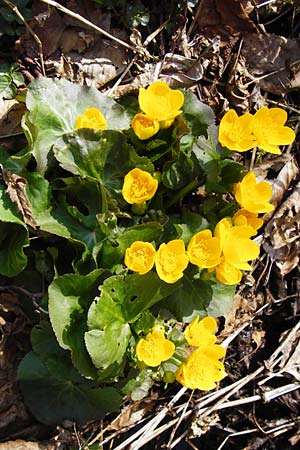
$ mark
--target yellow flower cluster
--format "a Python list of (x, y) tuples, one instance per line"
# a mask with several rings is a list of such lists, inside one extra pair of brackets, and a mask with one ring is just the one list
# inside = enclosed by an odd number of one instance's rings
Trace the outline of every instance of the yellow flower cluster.
[(145, 339), (140, 339), (136, 347), (136, 352), (138, 360), (145, 363), (147, 366), (154, 367), (159, 366), (161, 362), (166, 361), (172, 357), (175, 351), (175, 347), (174, 343), (169, 340), (165, 338), (165, 330), (162, 325), (156, 324), (152, 329), (151, 333), (148, 333)]
[(143, 88), (139, 88), (139, 105), (142, 112), (135, 115), (132, 121), (132, 127), (135, 133), (140, 140), (145, 140), (155, 135), (160, 129), (170, 127), (175, 119), (181, 112), (180, 108), (182, 107), (184, 100), (184, 96), (182, 92), (178, 90), (172, 90), (164, 81), (158, 81), (151, 84), (147, 89)]
[(76, 120), (75, 128), (77, 129), (84, 128), (91, 128), (97, 130), (102, 130), (106, 129), (107, 125), (106, 119), (105, 118), (101, 112), (101, 111), (96, 108), (90, 108), (86, 110), (85, 110), (83, 114), (78, 116)]
[[(150, 271), (155, 265), (158, 276), (167, 283), (174, 283), (180, 279), (189, 263), (196, 265), (201, 269), (206, 269), (210, 272), (215, 271), (217, 279), (224, 284), (231, 285), (239, 283), (242, 277), (242, 270), (252, 270), (249, 261), (257, 258), (259, 254), (259, 246), (249, 238), (257, 235), (257, 230), (262, 226), (263, 220), (259, 218), (257, 214), (271, 211), (275, 208), (269, 201), (272, 195), (271, 185), (265, 181), (257, 182), (254, 172), (249, 172), (243, 179), (234, 186), (234, 194), (237, 202), (241, 207), (232, 218), (224, 218), (217, 224), (213, 233), (208, 229), (201, 230), (192, 236), (186, 250), (183, 240), (176, 239), (166, 243), (162, 243), (157, 251), (151, 243), (142, 241), (135, 241), (125, 252), (125, 264), (129, 269), (142, 275)], [(151, 198), (155, 194), (158, 182), (147, 172), (134, 168), (125, 177), (122, 192), (126, 202), (140, 204)]]
[(182, 385), (191, 389), (210, 390), (215, 388), (217, 382), (223, 379), (226, 375), (224, 365), (218, 360), (225, 356), (226, 351), (222, 346), (215, 344), (216, 340), (215, 332), (217, 328), (217, 324), (215, 319), (211, 317), (206, 317), (200, 321), (197, 316), (186, 329), (184, 335), (189, 345), (197, 348), (191, 352), (186, 362), (182, 363), (177, 372), (176, 378)]
[(174, 283), (183, 277), (183, 272), (187, 266), (189, 261), (185, 250), (185, 246), (183, 241), (179, 239), (171, 241), (166, 244), (162, 243), (157, 251), (150, 242), (136, 241), (126, 250), (124, 263), (129, 269), (142, 275), (150, 271), (155, 263), (156, 270), (159, 277), (167, 283)]
[[(217, 321), (212, 317), (206, 317), (201, 320), (197, 316), (187, 327), (184, 333), (185, 340), (189, 346), (189, 355), (186, 361), (180, 365), (176, 373), (176, 380), (186, 387), (191, 389), (210, 390), (215, 388), (217, 382), (223, 379), (226, 375), (224, 365), (219, 360), (225, 356), (226, 350), (221, 346), (216, 343), (216, 338), (215, 333), (217, 329)], [(176, 348), (174, 343), (165, 337), (165, 330), (162, 325), (156, 324), (145, 338), (141, 338), (136, 345), (136, 353), (138, 360), (150, 367), (157, 367), (163, 362), (168, 360), (175, 354), (176, 361)]]
[(249, 113), (239, 116), (235, 111), (231, 109), (227, 111), (221, 120), (219, 130), (219, 142), (230, 150), (241, 152), (246, 151), (256, 146), (267, 152), (275, 154), (282, 154), (279, 145), (287, 145), (292, 143), (295, 138), (295, 134), (292, 129), (284, 125), (287, 119), (287, 112), (280, 108), (273, 108), (269, 109), (267, 106), (263, 106), (253, 115)]

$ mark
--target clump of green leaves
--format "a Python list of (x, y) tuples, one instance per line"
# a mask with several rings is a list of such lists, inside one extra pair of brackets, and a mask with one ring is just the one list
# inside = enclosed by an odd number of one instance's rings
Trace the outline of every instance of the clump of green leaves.
[[(1, 164), (6, 175), (1, 184), (0, 220), (1, 236), (11, 236), (12, 226), (16, 234), (11, 243), (3, 239), (0, 249), (0, 274), (11, 277), (28, 273), (33, 260), (39, 262), (38, 244), (48, 267), (37, 269), (48, 287), (48, 303), (50, 322), (39, 324), (32, 330), (32, 352), (26, 356), (19, 368), (20, 385), (31, 412), (44, 423), (56, 423), (68, 418), (80, 422), (101, 416), (119, 408), (122, 393), (138, 399), (146, 395), (155, 380), (174, 381), (179, 362), (185, 356), (183, 325), (197, 317), (226, 315), (231, 306), (235, 287), (222, 284), (205, 269), (190, 265), (180, 280), (170, 284), (159, 278), (154, 270), (142, 275), (130, 272), (123, 263), (126, 250), (135, 241), (153, 242), (156, 247), (173, 239), (182, 239), (186, 245), (194, 233), (207, 228), (213, 229), (218, 221), (237, 206), (228, 193), (245, 172), (245, 168), (231, 159), (228, 152), (219, 145), (213, 111), (189, 91), (184, 91), (184, 103), (181, 114), (171, 127), (161, 130), (149, 140), (140, 141), (130, 126), (131, 119), (139, 109), (138, 100), (133, 97), (122, 100), (122, 105), (92, 88), (61, 80), (40, 77), (29, 85), (26, 101), (27, 110), (23, 119), (23, 127), (29, 145), (15, 156), (1, 150)], [(136, 343), (157, 323), (163, 325), (176, 344), (176, 357), (156, 368), (148, 368), (138, 360), (135, 351)], [(160, 182), (156, 193), (143, 211), (134, 210), (122, 197), (122, 187), (125, 175), (135, 167), (157, 175)], [(92, 106), (102, 111), (108, 125), (106, 130), (75, 129), (76, 118)], [(16, 174), (26, 181), (26, 195), (16, 203), (6, 195), (7, 183), (17, 183), (11, 174)], [(206, 196), (196, 195), (199, 187)]]
[(5, 64), (0, 66), (0, 98), (9, 99), (15, 98), (17, 92), (17, 88), (24, 85), (24, 77), (19, 71), (17, 64), (7, 65), (9, 64)]
[[(0, 39), (4, 35), (14, 36), (14, 35), (18, 36), (22, 34), (24, 30), (24, 25), (21, 20), (20, 20), (12, 9), (3, 3), (3, 4), (0, 8)], [(31, 8), (29, 7), (30, 1), (28, 0), (14, 0), (13, 3), (19, 10), (22, 14), (25, 20), (28, 20), (31, 16)]]

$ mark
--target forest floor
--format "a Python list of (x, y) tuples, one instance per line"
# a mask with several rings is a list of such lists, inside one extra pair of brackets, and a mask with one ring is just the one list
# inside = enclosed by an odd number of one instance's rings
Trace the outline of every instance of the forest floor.
[[(293, 144), (283, 149), (282, 155), (264, 155), (254, 170), (257, 175), (272, 182), (275, 212), (264, 216), (265, 224), (256, 239), (261, 246), (261, 253), (251, 273), (244, 277), (236, 292), (234, 307), (221, 325), (220, 338), (228, 344), (226, 359), (227, 378), (223, 380), (219, 389), (210, 393), (192, 392), (173, 386), (165, 390), (156, 385), (148, 398), (134, 403), (126, 401), (120, 414), (110, 415), (103, 420), (89, 423), (82, 427), (66, 422), (55, 428), (42, 425), (32, 418), (22, 400), (16, 379), (16, 369), (20, 360), (30, 348), (29, 334), (32, 324), (22, 300), (31, 301), (22, 288), (1, 284), (0, 292), (0, 450), (144, 449), (205, 450), (299, 449), (300, 325), (300, 282), (299, 259), (300, 205), (299, 146), (297, 138)], [(225, 110), (233, 107), (238, 113), (253, 112), (265, 103), (270, 107), (278, 106), (288, 111), (288, 123), (297, 133), (300, 121), (300, 6), (298, 1), (268, 0), (201, 0), (197, 2), (136, 2), (61, 1), (62, 8), (55, 2), (34, 0), (26, 3), (31, 16), (27, 32), (19, 19), (17, 27), (19, 35), (0, 33), (0, 64), (16, 63), (27, 83), (41, 75), (62, 77), (74, 82), (91, 84), (117, 98), (129, 93), (137, 93), (139, 87), (148, 85), (158, 77), (173, 86), (192, 90), (200, 100), (213, 108), (218, 124)], [(25, 139), (20, 130), (20, 122), (23, 111), (13, 99), (0, 108), (0, 144), (8, 149), (24, 147)], [(247, 153), (240, 157), (245, 167), (252, 167), (254, 155)]]

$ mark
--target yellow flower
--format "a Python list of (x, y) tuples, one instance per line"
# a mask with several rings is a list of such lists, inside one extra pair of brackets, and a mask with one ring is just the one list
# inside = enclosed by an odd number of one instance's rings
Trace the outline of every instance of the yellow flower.
[(275, 154), (282, 154), (279, 145), (287, 145), (292, 143), (295, 138), (295, 134), (292, 129), (284, 125), (287, 119), (287, 112), (280, 108), (274, 108), (268, 109), (268, 106), (263, 106), (254, 114), (253, 130), (257, 141), (256, 145), (267, 152)]
[(248, 225), (234, 226), (225, 218), (218, 223), (215, 230), (215, 234), (220, 238), (222, 253), (222, 261), (233, 266), (237, 269), (244, 270), (252, 270), (252, 268), (247, 261), (252, 260), (257, 258), (259, 254), (259, 246), (254, 242), (249, 239), (253, 234), (253, 228)]
[(206, 229), (194, 234), (190, 241), (187, 248), (188, 257), (190, 262), (196, 265), (200, 268), (208, 268), (213, 267), (219, 263), (221, 253), (220, 242), (218, 237), (213, 237), (210, 230)]
[(135, 115), (132, 121), (132, 127), (137, 137), (141, 140), (145, 140), (150, 138), (156, 134), (159, 130), (160, 127), (159, 122), (142, 113), (140, 113)]
[[(159, 122), (172, 120), (181, 113), (180, 107), (182, 107), (184, 100), (184, 96), (182, 92), (178, 90), (172, 90), (164, 81), (158, 81), (153, 83), (146, 89), (140, 87), (139, 94), (139, 104), (140, 108), (146, 115)], [(163, 127), (170, 126), (172, 122), (162, 124)]]
[(174, 283), (178, 280), (183, 277), (183, 272), (187, 266), (189, 261), (187, 255), (185, 251), (185, 246), (183, 241), (179, 239), (180, 240), (173, 240), (165, 244), (166, 243), (161, 244), (156, 254), (155, 258), (155, 262), (157, 273), (160, 279), (161, 279), (167, 283)]
[(263, 225), (263, 220), (260, 218), (258, 218), (258, 214), (248, 211), (244, 208), (243, 208), (241, 209), (240, 209), (234, 214), (233, 218), (233, 222), (235, 226), (247, 225), (251, 226), (253, 229), (253, 236), (257, 234), (257, 230)]
[(161, 362), (166, 361), (172, 357), (174, 353), (175, 349), (174, 343), (164, 337), (164, 327), (160, 325), (155, 325), (152, 330), (153, 331), (148, 334), (145, 339), (140, 339), (136, 347), (136, 353), (139, 361), (143, 362), (148, 366), (155, 367), (161, 364)]
[(268, 202), (272, 196), (272, 188), (269, 182), (264, 181), (257, 183), (256, 178), (254, 172), (249, 172), (242, 180), (242, 181), (235, 184), (234, 188), (234, 192), (235, 198), (238, 204), (243, 208), (250, 212), (255, 213), (264, 213), (272, 211), (274, 208), (274, 206)]
[(96, 108), (90, 108), (86, 110), (85, 110), (83, 114), (84, 115), (79, 115), (76, 120), (76, 124), (75, 127), (76, 129), (85, 128), (91, 128), (97, 130), (102, 130), (106, 129), (107, 125), (106, 119), (105, 118), (101, 112)]
[(214, 344), (216, 341), (216, 337), (214, 334), (216, 330), (217, 326), (216, 320), (212, 317), (206, 317), (200, 321), (198, 316), (187, 326), (185, 330), (184, 335), (189, 345), (197, 347), (202, 347)]
[(150, 199), (154, 196), (158, 186), (158, 181), (153, 178), (151, 174), (138, 168), (133, 169), (125, 175), (124, 180), (122, 191), (122, 195), (127, 202), (131, 204), (141, 204)]
[(145, 274), (151, 270), (154, 264), (155, 256), (155, 249), (151, 243), (147, 242), (139, 241), (135, 241), (130, 247), (126, 249), (125, 256), (125, 264), (131, 271), (137, 272), (141, 275)]
[(216, 383), (224, 378), (226, 375), (224, 365), (218, 360), (224, 357), (226, 352), (224, 348), (219, 345), (215, 344), (204, 347), (201, 347), (192, 352), (187, 361), (180, 366), (176, 375), (176, 379), (184, 386), (191, 389), (199, 389), (204, 391), (213, 389), (216, 387)]
[(256, 146), (256, 138), (253, 133), (254, 125), (254, 116), (248, 113), (243, 115), (239, 117), (236, 112), (232, 109), (228, 110), (221, 120), (219, 128), (219, 141), (222, 145), (230, 150), (242, 152), (246, 151)]
[(217, 280), (224, 284), (229, 285), (233, 285), (237, 284), (241, 281), (242, 277), (242, 272), (231, 264), (227, 262), (225, 258), (223, 257), (220, 264), (216, 267), (216, 276)]

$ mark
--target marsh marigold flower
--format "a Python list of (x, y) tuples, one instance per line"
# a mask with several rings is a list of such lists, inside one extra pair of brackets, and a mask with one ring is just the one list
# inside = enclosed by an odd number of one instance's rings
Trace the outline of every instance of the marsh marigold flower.
[(242, 277), (242, 271), (233, 266), (232, 264), (228, 263), (224, 257), (222, 257), (221, 260), (220, 264), (216, 267), (216, 276), (217, 280), (224, 284), (229, 285), (233, 285), (237, 284), (241, 281)]
[(85, 128), (91, 128), (97, 130), (102, 130), (106, 129), (107, 125), (106, 119), (105, 118), (101, 112), (101, 111), (96, 108), (90, 108), (86, 110), (85, 110), (83, 114), (84, 115), (79, 115), (76, 120), (76, 124), (75, 127), (76, 129)]
[(186, 327), (184, 334), (185, 338), (189, 345), (197, 347), (202, 347), (214, 344), (216, 341), (216, 337), (214, 334), (217, 328), (217, 324), (216, 320), (212, 317), (206, 317), (200, 320), (198, 316)]
[(259, 246), (249, 238), (253, 235), (253, 229), (250, 225), (234, 226), (225, 218), (218, 223), (215, 229), (215, 234), (220, 238), (223, 260), (240, 270), (251, 270), (251, 267), (247, 261), (253, 260), (257, 258), (259, 254)]
[(243, 152), (248, 150), (256, 146), (256, 138), (254, 134), (254, 117), (249, 113), (243, 115), (239, 117), (236, 112), (232, 109), (228, 110), (220, 121), (219, 132), (219, 141), (221, 145), (229, 149), (234, 151)]
[(190, 354), (187, 361), (180, 366), (176, 375), (176, 379), (184, 386), (191, 389), (199, 389), (205, 391), (213, 389), (216, 387), (216, 382), (222, 380), (226, 375), (224, 365), (218, 359), (225, 357), (226, 350), (219, 345), (215, 344), (198, 348)]
[(256, 178), (254, 172), (249, 172), (241, 181), (235, 184), (234, 188), (234, 192), (235, 198), (238, 204), (243, 208), (250, 212), (255, 213), (264, 213), (272, 211), (274, 207), (269, 201), (272, 196), (272, 188), (269, 182), (263, 181), (257, 183)]
[(219, 237), (213, 237), (210, 230), (206, 229), (199, 232), (192, 236), (187, 248), (187, 252), (189, 259), (191, 263), (196, 265), (200, 268), (208, 268), (216, 266), (220, 261), (221, 251)]
[(187, 254), (186, 254), (184, 242), (180, 239), (176, 240), (172, 240), (166, 244), (162, 243), (156, 253), (155, 262), (157, 273), (160, 279), (161, 279), (167, 283), (174, 283), (178, 280), (183, 277), (183, 272), (186, 268), (189, 262)]
[(141, 204), (150, 199), (154, 196), (158, 186), (158, 181), (153, 178), (151, 174), (138, 168), (133, 169), (125, 175), (122, 190), (122, 194), (124, 198), (128, 203), (133, 204)]
[(135, 115), (132, 121), (132, 127), (137, 137), (141, 140), (145, 140), (150, 138), (153, 136), (158, 132), (160, 127), (159, 122), (153, 119), (145, 114), (141, 113)]
[(125, 264), (131, 271), (137, 272), (141, 275), (145, 274), (151, 270), (154, 264), (155, 256), (155, 249), (151, 243), (147, 242), (139, 241), (135, 241), (130, 247), (126, 249), (125, 256)]
[(295, 134), (292, 129), (284, 125), (287, 119), (287, 112), (280, 108), (273, 108), (269, 109), (267, 106), (263, 106), (254, 114), (253, 129), (257, 142), (256, 145), (264, 151), (275, 154), (282, 154), (279, 145), (287, 145), (292, 143), (295, 138)]
[(234, 214), (233, 219), (233, 224), (237, 226), (246, 225), (250, 225), (253, 229), (253, 236), (257, 234), (257, 230), (263, 225), (263, 220), (260, 218), (258, 218), (258, 214), (248, 211), (244, 208), (243, 208), (241, 209), (240, 209)]
[(166, 128), (172, 124), (172, 120), (182, 112), (180, 109), (184, 102), (184, 94), (179, 90), (172, 90), (164, 81), (156, 81), (150, 85), (147, 89), (143, 88), (139, 88), (139, 97), (138, 97), (140, 109), (149, 117), (156, 121), (160, 122), (169, 121), (162, 124), (162, 127)]
[(165, 338), (165, 334), (164, 327), (160, 325), (155, 325), (150, 333), (148, 333), (145, 339), (140, 339), (136, 347), (136, 353), (139, 361), (144, 362), (147, 366), (154, 367), (158, 366), (164, 361), (166, 361), (172, 357), (174, 353), (175, 349), (174, 343), (169, 340)]

